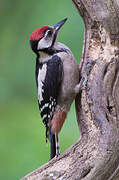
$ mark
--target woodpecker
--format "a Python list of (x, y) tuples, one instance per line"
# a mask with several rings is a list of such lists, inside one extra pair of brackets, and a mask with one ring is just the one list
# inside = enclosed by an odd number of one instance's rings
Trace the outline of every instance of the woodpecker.
[(31, 33), (30, 39), (30, 44), (33, 51), (36, 55), (36, 68), (35, 72), (36, 82), (38, 93), (38, 101), (41, 117), (46, 128), (46, 143), (48, 139), (50, 143), (50, 160), (54, 157), (59, 155), (59, 144), (58, 135), (63, 125), (69, 111), (72, 103), (76, 96), (79, 90), (78, 86), (79, 82), (79, 68), (70, 49), (65, 45), (57, 41), (58, 32), (64, 23), (66, 22), (67, 18), (64, 19), (53, 26), (44, 26), (37, 29)]

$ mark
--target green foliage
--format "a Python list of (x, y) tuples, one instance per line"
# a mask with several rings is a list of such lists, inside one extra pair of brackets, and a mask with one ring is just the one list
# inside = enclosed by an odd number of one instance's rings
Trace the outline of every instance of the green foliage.
[[(37, 95), (34, 75), (35, 63), (35, 56), (32, 52), (29, 45), (29, 37), (32, 31), (33, 31), (40, 26), (47, 25), (52, 25), (68, 16), (68, 20), (59, 33), (59, 41), (65, 43), (73, 52), (78, 62), (79, 62), (81, 56), (83, 36), (83, 23), (71, 1), (67, 0), (63, 1), (49, 0), (35, 0), (23, 1), (25, 0), (18, 1), (12, 0), (10, 1), (6, 0), (1, 2), (0, 9), (0, 163), (0, 179), (8, 180), (16, 180), (48, 161), (49, 157), (49, 146), (46, 148), (45, 141), (45, 129), (41, 121), (37, 104)], [(74, 142), (78, 139), (79, 135), (78, 126), (77, 128), (76, 119), (74, 122), (74, 107), (73, 107), (63, 128), (60, 135), (60, 143), (62, 152)]]

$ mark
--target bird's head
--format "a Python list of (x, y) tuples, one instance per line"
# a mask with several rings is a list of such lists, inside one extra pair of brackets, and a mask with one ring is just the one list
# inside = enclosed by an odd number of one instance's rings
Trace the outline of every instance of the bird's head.
[(37, 29), (33, 32), (32, 32), (29, 41), (30, 39), (30, 44), (33, 51), (34, 51), (37, 55), (39, 51), (43, 51), (45, 49), (52, 48), (54, 45), (56, 41), (57, 35), (59, 30), (66, 21), (67, 19), (66, 17), (65, 19), (56, 24), (57, 25), (51, 26), (44, 26)]

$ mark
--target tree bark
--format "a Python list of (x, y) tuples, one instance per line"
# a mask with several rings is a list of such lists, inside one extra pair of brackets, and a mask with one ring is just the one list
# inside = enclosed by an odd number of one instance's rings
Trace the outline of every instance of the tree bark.
[(57, 158), (52, 159), (52, 160), (40, 168), (31, 173), (21, 180), (56, 180), (54, 179), (63, 180), (119, 180), (119, 0), (72, 0), (84, 21), (85, 29), (83, 48), (82, 57), (80, 65), (81, 76), (84, 80), (83, 87), (81, 91), (76, 98), (76, 103), (78, 122), (80, 126), (81, 138), (61, 155)]

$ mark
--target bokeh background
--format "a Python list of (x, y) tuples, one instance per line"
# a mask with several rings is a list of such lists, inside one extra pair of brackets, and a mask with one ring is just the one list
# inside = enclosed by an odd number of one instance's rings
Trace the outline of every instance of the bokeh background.
[[(45, 141), (45, 129), (41, 120), (37, 104), (37, 95), (34, 72), (35, 68), (35, 56), (32, 52), (29, 45), (29, 37), (32, 31), (33, 31), (40, 26), (47, 25), (52, 25), (68, 16), (68, 20), (59, 33), (59, 41), (65, 43), (73, 52), (79, 64), (81, 55), (83, 38), (83, 23), (71, 0), (58, 0), (60, 1), (52, 0), (22, 0), (18, 1), (14, 0), (1, 0), (0, 3), (0, 180), (15, 180), (19, 179), (45, 163), (49, 160), (49, 144), (47, 148)], [(74, 103), (66, 121), (60, 134), (60, 140), (61, 152), (63, 152), (78, 139), (80, 135), (75, 116)]]

